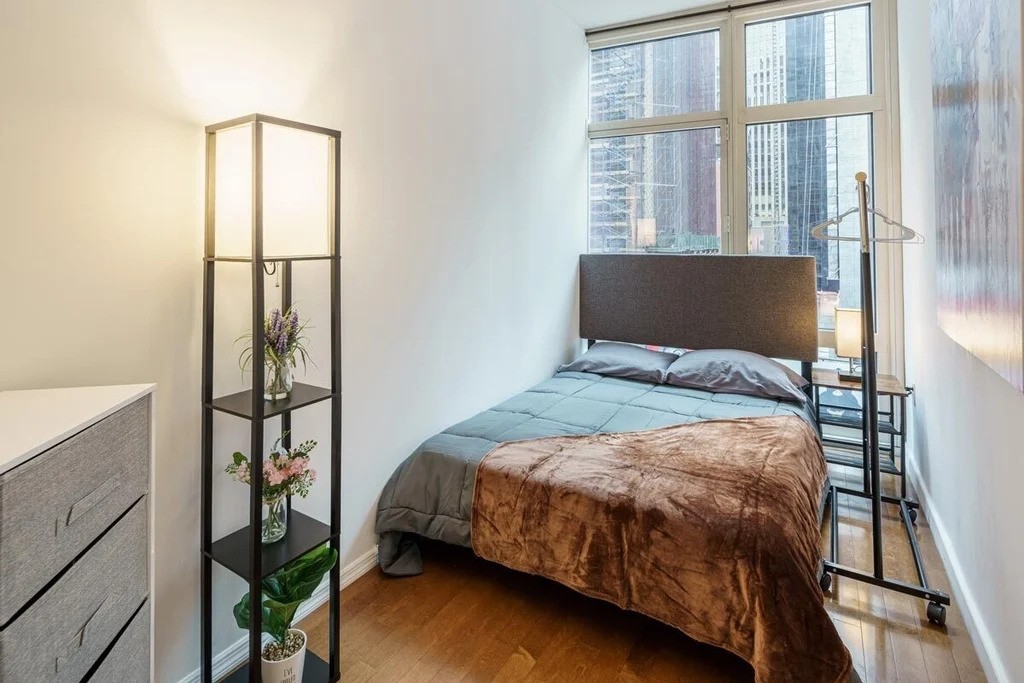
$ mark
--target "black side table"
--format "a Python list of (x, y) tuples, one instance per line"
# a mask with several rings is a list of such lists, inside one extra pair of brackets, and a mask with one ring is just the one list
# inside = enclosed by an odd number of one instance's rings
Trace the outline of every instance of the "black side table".
[[(880, 407), (878, 416), (880, 465), (881, 472), (895, 475), (900, 478), (900, 498), (907, 499), (906, 456), (905, 452), (907, 435), (906, 402), (913, 389), (906, 386), (894, 375), (878, 375), (878, 395), (888, 400), (884, 410)], [(840, 379), (837, 370), (814, 369), (813, 377), (815, 413), (820, 425), (830, 425), (863, 431), (865, 422), (863, 410), (853, 397), (862, 391), (861, 382)], [(870, 494), (870, 462), (862, 440), (822, 435), (823, 444), (859, 450), (861, 456), (827, 451), (826, 458), (828, 462), (843, 466), (859, 468), (864, 472), (864, 492)]]

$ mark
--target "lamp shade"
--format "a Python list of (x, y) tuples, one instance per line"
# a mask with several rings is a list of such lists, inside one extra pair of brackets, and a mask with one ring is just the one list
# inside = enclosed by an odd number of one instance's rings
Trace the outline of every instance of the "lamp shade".
[(332, 252), (331, 234), (333, 210), (334, 158), (334, 140), (328, 132), (254, 114), (235, 125), (211, 127), (214, 165), (208, 170), (214, 174), (212, 206), (216, 237), (215, 255), (219, 257), (252, 257), (253, 229), (257, 217), (262, 230), (264, 259), (326, 255)]
[(636, 242), (637, 247), (644, 248), (652, 247), (656, 246), (656, 232), (657, 222), (655, 218), (639, 218), (636, 222), (637, 237)]
[(836, 354), (841, 357), (850, 358), (861, 358), (863, 343), (862, 327), (863, 322), (861, 309), (835, 308), (835, 326)]

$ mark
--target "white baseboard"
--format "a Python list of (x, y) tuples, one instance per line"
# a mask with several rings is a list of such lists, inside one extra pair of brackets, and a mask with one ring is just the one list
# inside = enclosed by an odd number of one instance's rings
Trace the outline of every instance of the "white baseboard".
[(971, 588), (964, 576), (963, 569), (956, 554), (945, 525), (932, 502), (930, 492), (921, 477), (915, 461), (911, 458), (908, 462), (908, 470), (911, 482), (920, 495), (920, 501), (951, 583), (951, 590), (976, 650), (979, 659), (989, 680), (998, 683), (1010, 683), (1010, 678), (991, 636), (991, 632), (983, 621)]
[(376, 545), (371, 550), (365, 553), (347, 566), (343, 567), (340, 573), (340, 587), (343, 589), (378, 565), (378, 550)]
[[(213, 680), (219, 680), (246, 662), (248, 658), (248, 637), (243, 637), (213, 657)], [(340, 588), (345, 588), (377, 565), (377, 548), (375, 547), (340, 570)], [(325, 580), (308, 600), (300, 606), (296, 613), (296, 621), (300, 621), (328, 601), (330, 592), (329, 581)], [(201, 669), (196, 669), (178, 683), (201, 683)]]

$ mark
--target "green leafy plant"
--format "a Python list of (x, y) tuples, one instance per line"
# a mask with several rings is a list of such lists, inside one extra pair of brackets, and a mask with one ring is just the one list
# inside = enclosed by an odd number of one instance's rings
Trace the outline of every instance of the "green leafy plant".
[[(292, 561), (263, 580), (261, 584), (262, 599), (262, 630), (280, 644), (284, 644), (299, 606), (311, 597), (327, 572), (333, 568), (338, 559), (338, 553), (328, 545), (324, 545)], [(233, 609), (237, 625), (247, 631), (250, 627), (250, 595), (247, 591)]]

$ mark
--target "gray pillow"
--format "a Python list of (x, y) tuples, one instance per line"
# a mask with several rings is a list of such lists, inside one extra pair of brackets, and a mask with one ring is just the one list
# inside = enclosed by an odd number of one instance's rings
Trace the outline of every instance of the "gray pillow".
[(730, 393), (756, 396), (766, 398), (802, 402), (809, 398), (802, 388), (809, 384), (804, 377), (776, 361), (754, 353), (736, 350), (721, 349), (693, 351), (683, 354), (668, 369), (665, 381), (670, 385), (707, 390), (718, 393)]
[(653, 383), (663, 383), (667, 369), (679, 357), (675, 354), (655, 351), (628, 344), (613, 342), (599, 342), (574, 361), (559, 368), (558, 372), (588, 372), (611, 376), (630, 378)]

